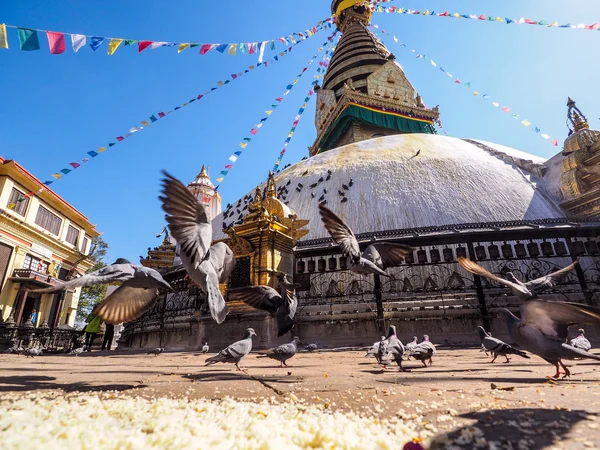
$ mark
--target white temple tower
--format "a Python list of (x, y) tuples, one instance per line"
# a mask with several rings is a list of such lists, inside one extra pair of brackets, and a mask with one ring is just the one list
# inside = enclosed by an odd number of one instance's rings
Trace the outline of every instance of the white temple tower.
[(203, 165), (200, 173), (196, 177), (194, 181), (188, 184), (188, 188), (197, 199), (205, 205), (209, 221), (211, 221), (222, 212), (221, 195), (215, 190), (215, 186), (211, 181), (208, 174), (207, 168)]

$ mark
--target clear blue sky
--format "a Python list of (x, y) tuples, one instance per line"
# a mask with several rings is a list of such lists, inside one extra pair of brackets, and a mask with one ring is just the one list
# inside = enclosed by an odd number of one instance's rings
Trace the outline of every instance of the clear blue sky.
[[(257, 62), (255, 55), (230, 56), (214, 52), (202, 57), (195, 48), (179, 54), (172, 48), (149, 49), (138, 55), (134, 47), (120, 47), (113, 56), (106, 55), (106, 43), (95, 53), (88, 46), (75, 54), (68, 48), (64, 55), (49, 55), (45, 36), (40, 36), (42, 51), (20, 52), (15, 30), (9, 30), (10, 50), (0, 50), (0, 155), (15, 159), (42, 180), (129, 129), (152, 114), (179, 105), (223, 79)], [(258, 69), (128, 139), (52, 185), (53, 189), (89, 217), (110, 245), (109, 259), (123, 256), (135, 261), (159, 241), (152, 235), (165, 225), (157, 197), (159, 172), (163, 168), (189, 183), (204, 163), (210, 166), (213, 180), (242, 140), (326, 38), (325, 32), (295, 47), (293, 52), (271, 67)], [(598, 128), (600, 94), (597, 85), (600, 32), (417, 16), (375, 14), (373, 22), (430, 58), (481, 93), (487, 93), (562, 142), (566, 136), (566, 96), (574, 97), (594, 127)], [(293, 8), (289, 2), (276, 1), (219, 3), (189, 0), (166, 2), (105, 0), (101, 2), (2, 0), (0, 23), (91, 35), (178, 42), (248, 42), (266, 40), (306, 29), (329, 15), (329, 0), (308, 0)], [(439, 104), (445, 129), (453, 136), (484, 139), (550, 158), (557, 150), (531, 131), (453, 83), (441, 73), (385, 37), (383, 38), (428, 106)], [(313, 71), (306, 74), (253, 140), (221, 186), (224, 204), (237, 199), (263, 180), (274, 163), (311, 82)], [(600, 23), (600, 3), (592, 0), (478, 1), (405, 0), (392, 3), (402, 7), (519, 18), (576, 23)], [(302, 118), (282, 165), (302, 159), (314, 138), (314, 99)]]

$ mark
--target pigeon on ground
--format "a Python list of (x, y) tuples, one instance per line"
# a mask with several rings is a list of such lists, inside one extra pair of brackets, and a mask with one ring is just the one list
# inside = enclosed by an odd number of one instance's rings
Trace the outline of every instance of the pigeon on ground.
[(201, 350), (204, 354), (208, 353), (209, 349), (208, 343), (206, 341)]
[(588, 358), (600, 361), (600, 357), (588, 352), (567, 344), (568, 327), (577, 324), (587, 324), (596, 326), (600, 325), (600, 309), (585, 305), (574, 303), (534, 300), (530, 300), (520, 306), (521, 320), (506, 309), (502, 310), (507, 318), (509, 336), (522, 348), (539, 356), (556, 367), (556, 373), (552, 378), (558, 378), (561, 373), (559, 367), (564, 368), (564, 377), (570, 376), (570, 370), (563, 364), (562, 359)]
[(413, 341), (410, 342), (405, 345), (405, 349), (407, 353), (406, 352), (407, 360), (411, 359), (410, 358), (410, 352), (415, 349), (418, 343), (418, 339), (417, 336), (413, 336)]
[(491, 273), (474, 262), (461, 256), (458, 259), (459, 264), (466, 270), (478, 276), (485, 277), (504, 285), (510, 288), (512, 292), (519, 300), (524, 301), (536, 299), (540, 293), (547, 289), (551, 288), (564, 279), (568, 274), (579, 262), (579, 258), (569, 265), (564, 268), (550, 274), (528, 282), (524, 284), (516, 278), (511, 272), (507, 272), (507, 276), (512, 279), (512, 281), (501, 278)]
[(358, 242), (354, 234), (346, 223), (325, 206), (320, 204), (319, 209), (323, 223), (335, 242), (340, 248), (342, 252), (347, 258), (347, 266), (351, 271), (364, 274), (373, 273), (388, 277), (389, 276), (385, 271), (386, 268), (396, 266), (401, 264), (405, 256), (415, 249), (410, 246), (398, 243), (386, 242), (380, 242), (369, 245), (361, 255)]
[(410, 352), (410, 356), (417, 360), (421, 361), (426, 368), (428, 365), (424, 362), (428, 359), (430, 367), (432, 364), (432, 356), (436, 354), (436, 349), (434, 344), (429, 341), (429, 336), (424, 334), (422, 343), (417, 344), (415, 348)]
[(148, 354), (154, 354), (152, 355), (157, 356), (164, 352), (164, 348), (157, 348), (148, 352)]
[(478, 330), (482, 343), (483, 348), (492, 353), (493, 359), (489, 362), (493, 364), (499, 355), (503, 355), (506, 359), (505, 363), (509, 363), (510, 361), (507, 354), (515, 354), (524, 358), (531, 358), (524, 352), (516, 349), (510, 345), (505, 343), (499, 339), (493, 337), (482, 328), (484, 327), (478, 326)]
[(104, 322), (114, 324), (133, 321), (151, 307), (157, 298), (159, 287), (173, 292), (172, 287), (164, 280), (159, 272), (151, 268), (133, 264), (125, 258), (119, 258), (114, 263), (99, 270), (82, 276), (53, 287), (35, 290), (30, 292), (51, 292), (95, 285), (120, 283), (119, 287), (94, 308), (93, 314), (100, 316)]
[(316, 343), (313, 343), (305, 346), (306, 350), (310, 351), (308, 352), (313, 352), (317, 350), (318, 348), (318, 347)]
[(245, 334), (245, 338), (232, 344), (214, 356), (206, 360), (206, 366), (220, 362), (225, 363), (227, 362), (234, 363), (237, 369), (241, 371), (245, 371), (244, 369), (240, 368), (238, 364), (245, 356), (249, 354), (252, 348), (252, 337), (257, 335), (252, 328), (248, 328)]
[(70, 352), (71, 355), (77, 356), (81, 354), (85, 351), (85, 348), (83, 347), (79, 347)]
[(36, 356), (41, 356), (44, 349), (43, 347), (38, 347), (40, 348), (29, 348), (25, 350), (23, 354), (27, 357), (31, 357), (32, 358)]
[(181, 247), (180, 254), (183, 265), (190, 277), (206, 295), (212, 317), (219, 324), (223, 322), (229, 311), (218, 285), (225, 282), (229, 277), (235, 266), (236, 262), (232, 251), (227, 244), (220, 242), (211, 246), (212, 238), (212, 227), (205, 208), (187, 188), (177, 179), (163, 171), (165, 177), (162, 181), (162, 194), (159, 198), (162, 202), (163, 210), (167, 213), (165, 217), (172, 235)]
[(373, 357), (377, 358), (378, 357), (378, 353), (380, 346), (382, 343), (386, 338), (385, 336), (381, 336), (380, 341), (373, 343), (373, 344), (369, 349), (365, 355), (365, 357)]
[(279, 292), (268, 286), (263, 285), (229, 289), (228, 294), (229, 300), (235, 300), (242, 301), (255, 308), (268, 311), (272, 317), (277, 317), (278, 331), (278, 337), (282, 336), (293, 328), (295, 324), (295, 316), (298, 302), (296, 295), (296, 289), (301, 286), (290, 282), (287, 278), (287, 274), (279, 273), (278, 277), (279, 281)]
[(272, 349), (260, 351), (258, 353), (258, 357), (266, 357), (280, 361), (280, 367), (288, 367), (286, 361), (293, 357), (297, 351), (297, 345), (301, 343), (299, 337), (294, 336), (292, 342), (287, 344), (284, 344)]
[(392, 324), (389, 328), (387, 339), (381, 341), (378, 354), (379, 363), (385, 366), (387, 361), (392, 360), (397, 363), (401, 371), (410, 371), (402, 367), (402, 362), (405, 351), (404, 345), (402, 343), (398, 338), (396, 334), (396, 327)]
[(569, 342), (571, 346), (572, 346), (584, 351), (589, 352), (592, 346), (588, 339), (585, 337), (584, 332), (585, 334), (584, 329), (580, 329), (578, 330), (579, 334)]

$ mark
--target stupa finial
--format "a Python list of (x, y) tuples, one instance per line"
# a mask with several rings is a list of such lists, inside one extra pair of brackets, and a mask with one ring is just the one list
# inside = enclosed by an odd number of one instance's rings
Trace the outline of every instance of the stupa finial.
[(567, 106), (568, 108), (568, 124), (570, 129), (575, 132), (584, 129), (589, 128), (586, 117), (576, 105), (576, 102), (569, 97), (568, 98)]

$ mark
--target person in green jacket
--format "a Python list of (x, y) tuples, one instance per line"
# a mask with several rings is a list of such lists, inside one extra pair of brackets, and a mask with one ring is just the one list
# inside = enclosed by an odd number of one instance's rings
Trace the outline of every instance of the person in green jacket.
[(89, 353), (93, 345), (93, 342), (97, 334), (101, 331), (102, 317), (91, 314), (85, 319), (88, 323), (85, 329), (86, 337), (85, 345)]

